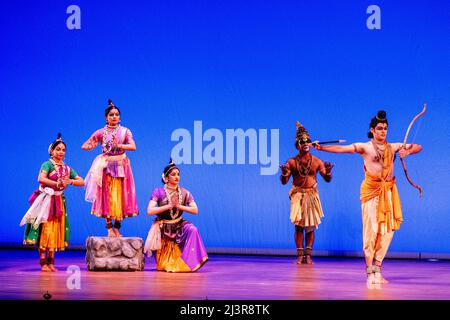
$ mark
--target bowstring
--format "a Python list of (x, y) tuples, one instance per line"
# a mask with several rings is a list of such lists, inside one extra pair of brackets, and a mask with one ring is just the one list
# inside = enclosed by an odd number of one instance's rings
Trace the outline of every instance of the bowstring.
[[(416, 128), (415, 128), (413, 137), (410, 143), (409, 144), (413, 144), (415, 141), (420, 128), (424, 120), (423, 117), (424, 119), (423, 115), (417, 122)], [(419, 180), (419, 182), (415, 184), (422, 186), (420, 185), (422, 185), (419, 172), (418, 171), (417, 167), (415, 167), (414, 171), (413, 169), (414, 174), (414, 178)], [(408, 144), (408, 142), (406, 143)]]

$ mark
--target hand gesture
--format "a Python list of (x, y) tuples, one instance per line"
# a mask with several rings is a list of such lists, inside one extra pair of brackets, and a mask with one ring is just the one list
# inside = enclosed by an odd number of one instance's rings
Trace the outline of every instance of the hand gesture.
[(87, 150), (91, 150), (96, 147), (98, 142), (95, 140), (96, 139), (92, 137), (86, 141), (82, 146), (82, 149)]
[(70, 185), (71, 179), (68, 177), (67, 177), (61, 182), (63, 183), (59, 185), (61, 185), (65, 188), (63, 189), (67, 188), (68, 185)]
[(313, 141), (311, 144), (312, 147), (317, 150), (321, 150), (321, 145), (320, 147), (319, 141), (315, 140), (317, 141)]
[(174, 208), (174, 204), (173, 201), (171, 201), (166, 205), (168, 206), (168, 210), (170, 210)]
[(58, 179), (56, 184), (57, 190), (64, 190), (67, 186), (67, 181), (64, 179)]
[(326, 174), (331, 174), (331, 172), (332, 168), (336, 165), (329, 162), (324, 162), (325, 170), (326, 170)]
[(398, 152), (401, 159), (402, 158), (403, 158), (409, 155), (409, 152), (402, 146), (399, 150)]
[(112, 139), (111, 141), (112, 145), (114, 148), (118, 148), (118, 143), (117, 139), (115, 135), (112, 135)]
[(281, 165), (279, 166), (282, 171), (282, 175), (287, 176), (288, 174), (289, 176), (291, 172), (288, 166), (284, 165)]

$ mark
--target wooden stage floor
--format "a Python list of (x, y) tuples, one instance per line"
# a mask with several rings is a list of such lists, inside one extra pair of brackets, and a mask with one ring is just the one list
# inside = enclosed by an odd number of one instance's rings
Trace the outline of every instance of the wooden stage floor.
[[(315, 257), (313, 265), (296, 265), (294, 257), (210, 255), (209, 260), (200, 270), (194, 273), (168, 273), (155, 271), (155, 263), (153, 258), (147, 258), (144, 272), (87, 272), (84, 260), (85, 253), (81, 251), (69, 251), (57, 253), (56, 262), (59, 272), (55, 273), (44, 273), (39, 271), (37, 251), (28, 250), (0, 250), (0, 300), (41, 300), (46, 291), (52, 294), (52, 300), (238, 300), (450, 300), (450, 261), (406, 260), (384, 260), (384, 275), (391, 283), (368, 289), (365, 279), (363, 259)], [(80, 288), (69, 289), (67, 285), (70, 274), (65, 271), (71, 264), (81, 268)]]

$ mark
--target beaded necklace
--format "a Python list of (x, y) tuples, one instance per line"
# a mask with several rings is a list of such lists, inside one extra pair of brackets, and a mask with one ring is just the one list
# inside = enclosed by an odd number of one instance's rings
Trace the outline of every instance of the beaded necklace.
[[(164, 186), (165, 193), (167, 198), (169, 202), (169, 205), (172, 201), (172, 198), (170, 193), (168, 192), (168, 188), (166, 183)], [(181, 205), (182, 205), (182, 194), (181, 189), (178, 185), (177, 187), (178, 197), (178, 204)], [(175, 212), (175, 214), (173, 208), (171, 208), (170, 211), (170, 215), (172, 219), (174, 219), (178, 216), (179, 212), (179, 211), (178, 207)]]
[[(300, 188), (304, 186), (305, 185), (307, 180), (306, 178), (309, 174), (312, 166), (312, 156), (310, 153), (307, 165), (305, 166), (302, 164), (298, 156), (295, 159), (297, 170), (300, 176), (304, 179), (302, 184), (300, 187)], [(301, 170), (300, 171), (299, 164), (300, 163)]]
[[(63, 161), (59, 164), (51, 157), (49, 160), (54, 166), (57, 177), (57, 185), (68, 175), (67, 168), (67, 167)], [(62, 172), (60, 172), (60, 167), (61, 169)]]
[[(297, 169), (299, 173), (302, 177), (304, 177), (308, 176), (311, 168), (312, 160), (312, 156), (310, 153), (309, 156), (308, 162), (306, 165), (306, 166), (302, 164), (298, 156), (297, 156), (295, 160), (296, 160)], [(300, 163), (301, 170), (299, 169), (299, 165)]]
[[(107, 124), (104, 128), (103, 134), (102, 137), (102, 149), (103, 153), (107, 154), (110, 153), (114, 146), (114, 145), (113, 141), (120, 126), (121, 125), (117, 125), (117, 127), (111, 127), (108, 125)], [(107, 140), (107, 133), (111, 133), (111, 139), (109, 140)]]

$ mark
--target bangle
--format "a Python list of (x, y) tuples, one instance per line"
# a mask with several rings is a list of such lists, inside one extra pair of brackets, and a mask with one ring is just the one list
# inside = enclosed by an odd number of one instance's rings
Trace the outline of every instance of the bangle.
[(281, 176), (286, 177), (290, 175), (288, 174), (284, 175), (286, 174), (281, 174)]

